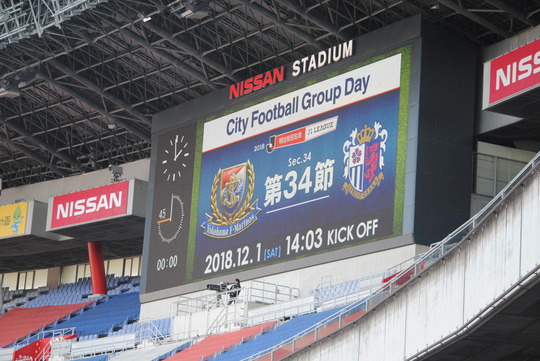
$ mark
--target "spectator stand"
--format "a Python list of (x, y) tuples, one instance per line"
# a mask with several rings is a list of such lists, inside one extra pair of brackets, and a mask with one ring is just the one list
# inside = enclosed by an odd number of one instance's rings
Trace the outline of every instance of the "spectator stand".
[[(299, 289), (297, 288), (260, 281), (245, 282), (245, 286), (240, 289), (240, 295), (237, 297), (236, 302), (243, 303), (253, 303), (265, 305), (288, 301), (299, 297)], [(193, 314), (197, 312), (203, 311), (222, 306), (228, 302), (228, 291), (218, 292), (208, 291), (205, 295), (193, 298), (180, 296), (174, 304), (175, 314), (176, 316), (184, 314)], [(221, 302), (216, 301), (221, 299)]]
[(241, 329), (239, 330), (226, 333), (211, 335), (194, 344), (187, 349), (167, 359), (166, 361), (193, 361), (208, 360), (222, 353), (258, 336), (275, 328), (277, 322), (269, 322), (269, 323)]
[(281, 349), (281, 343), (301, 333), (311, 329), (315, 326), (326, 320), (333, 315), (340, 311), (340, 309), (335, 309), (322, 312), (308, 314), (295, 317), (272, 330), (266, 333), (217, 356), (214, 360), (219, 361), (229, 360), (234, 361), (242, 360), (269, 348), (273, 349), (277, 347)]
[[(5, 313), (12, 309), (25, 305), (27, 302), (32, 300), (38, 297), (42, 291), (41, 289), (36, 290), (9, 290), (9, 287), (2, 287), (2, 306), (0, 310), (0, 315)], [(46, 289), (48, 288), (41, 288)]]
[(83, 358), (75, 360), (76, 361), (106, 361), (109, 359), (109, 355), (99, 355), (95, 356), (86, 358)]
[(78, 313), (84, 308), (92, 303), (84, 303), (80, 304), (56, 306), (48, 306), (36, 308), (17, 308), (7, 313), (0, 316), (0, 330), (7, 330), (9, 331), (0, 333), (0, 347), (8, 347), (12, 345), (17, 344), (22, 347), (37, 340), (42, 331), (47, 331), (61, 319), (68, 319), (73, 315)]
[(179, 297), (173, 306), (175, 321), (179, 328), (185, 329), (190, 333), (192, 324), (200, 324), (209, 325), (203, 334), (205, 335), (225, 332), (234, 330), (255, 323), (248, 323), (248, 310), (254, 308), (286, 302), (298, 299), (299, 295), (299, 289), (287, 286), (258, 281), (244, 282), (245, 287), (240, 288), (240, 294), (235, 300), (235, 302), (229, 305), (228, 291), (219, 292), (213, 291), (209, 291), (203, 296), (191, 298), (185, 297)]
[(14, 347), (11, 347), (7, 348), (0, 348), (0, 361), (12, 361), (13, 357)]
[(135, 360), (158, 361), (166, 359), (186, 348), (191, 346), (191, 342), (180, 342), (178, 343), (166, 344), (157, 346), (153, 345), (139, 348), (123, 352), (115, 356), (109, 358), (109, 360), (114, 361), (130, 361)]
[(100, 337), (79, 337), (78, 342), (72, 342), (70, 353), (61, 356), (70, 358), (91, 357), (104, 354), (111, 355), (125, 352), (131, 350), (171, 344), (191, 342), (198, 335), (186, 333), (171, 335), (171, 318), (141, 321), (128, 324), (121, 329), (109, 332), (108, 336)]
[(334, 284), (330, 276), (323, 277), (317, 288), (308, 292), (308, 296), (302, 298), (298, 298), (290, 301), (252, 309), (248, 310), (247, 324), (252, 325), (272, 320), (285, 319), (296, 316), (321, 311), (332, 309), (365, 299), (380, 289), (381, 284), (382, 274), (376, 274), (369, 276)]
[(75, 327), (75, 332), (80, 336), (86, 336), (97, 335), (97, 337), (105, 337), (112, 331), (122, 328), (127, 324), (134, 322), (139, 319), (140, 308), (139, 293), (126, 293), (117, 296), (111, 297), (106, 301), (91, 309), (54, 327), (54, 329), (69, 327)]

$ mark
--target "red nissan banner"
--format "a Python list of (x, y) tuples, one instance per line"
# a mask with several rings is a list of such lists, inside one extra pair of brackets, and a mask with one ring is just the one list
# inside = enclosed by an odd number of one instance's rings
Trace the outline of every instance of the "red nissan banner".
[(129, 181), (125, 181), (104, 186), (67, 194), (54, 197), (50, 208), (51, 214), (49, 215), (50, 223), (50, 230), (57, 228), (93, 221), (109, 218), (113, 216), (123, 215), (127, 213), (129, 186)]
[(489, 101), (488, 106), (500, 100), (516, 94), (540, 84), (540, 39), (499, 57), (485, 64), (490, 68), (488, 74), (486, 74), (489, 78)]

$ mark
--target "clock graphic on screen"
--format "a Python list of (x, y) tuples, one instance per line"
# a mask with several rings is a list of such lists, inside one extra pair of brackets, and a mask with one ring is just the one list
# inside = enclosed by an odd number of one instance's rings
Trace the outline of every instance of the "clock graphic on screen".
[(170, 204), (165, 208), (159, 209), (158, 222), (157, 220), (158, 234), (163, 242), (170, 243), (177, 237), (182, 227), (184, 219), (184, 204), (179, 195), (171, 194)]
[(182, 177), (182, 172), (187, 166), (186, 161), (190, 154), (187, 149), (189, 143), (186, 141), (184, 136), (179, 136), (177, 133), (174, 138), (170, 139), (164, 148), (165, 155), (163, 157), (161, 161), (163, 168), (162, 173), (166, 180), (174, 182)]

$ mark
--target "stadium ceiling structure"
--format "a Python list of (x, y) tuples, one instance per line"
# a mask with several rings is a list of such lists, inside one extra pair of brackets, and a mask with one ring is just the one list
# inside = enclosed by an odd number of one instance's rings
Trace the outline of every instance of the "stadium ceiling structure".
[(150, 157), (152, 115), (276, 67), (420, 13), (427, 21), (449, 30), (479, 49), (511, 37), (540, 23), (540, 2), (536, 0), (326, 0), (144, 0), (0, 0), (0, 171), (4, 189), (75, 175)]

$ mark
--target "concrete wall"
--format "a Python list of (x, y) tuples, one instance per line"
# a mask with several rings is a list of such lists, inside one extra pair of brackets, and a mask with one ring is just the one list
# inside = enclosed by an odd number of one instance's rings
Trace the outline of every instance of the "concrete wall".
[(357, 323), (336, 334), (330, 341), (323, 341), (294, 356), (293, 360), (326, 360), (330, 359), (349, 360), (405, 360), (415, 356), (420, 350), (437, 345), (438, 341), (458, 330), (481, 313), (489, 310), (488, 305), (506, 291), (517, 285), (524, 275), (538, 267), (540, 258), (540, 244), (537, 237), (540, 232), (540, 177), (534, 173), (527, 181), (523, 189), (519, 188), (497, 210), (497, 218), (493, 215), (477, 228), (477, 232), (468, 240), (464, 241), (409, 285), (398, 291), (391, 297), (365, 316)]
[[(97, 171), (69, 177), (13, 188), (6, 189), (2, 191), (0, 202), (0, 206), (17, 202), (18, 201), (24, 201), (35, 200), (47, 203), (50, 197), (82, 190), (110, 184), (113, 175), (107, 169)], [(138, 179), (148, 181), (150, 159), (144, 159), (132, 163), (122, 164), (124, 174), (121, 180)]]

